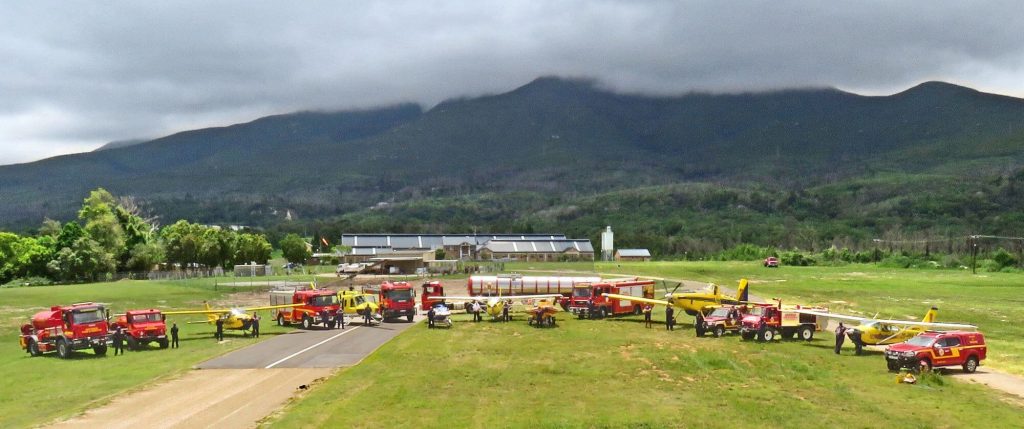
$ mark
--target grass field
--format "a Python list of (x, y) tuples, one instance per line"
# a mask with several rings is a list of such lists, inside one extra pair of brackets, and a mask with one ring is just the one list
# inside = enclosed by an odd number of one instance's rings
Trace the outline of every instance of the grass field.
[[(509, 324), (484, 322), (476, 325), (461, 315), (452, 330), (428, 330), (424, 325), (410, 329), (356, 367), (346, 369), (266, 423), (273, 427), (318, 427), (340, 422), (358, 427), (544, 427), (733, 427), (751, 422), (789, 427), (1023, 427), (1022, 401), (982, 386), (958, 382), (944, 376), (931, 377), (916, 386), (896, 384), (878, 351), (854, 357), (848, 345), (846, 356), (832, 355), (832, 335), (823, 332), (814, 342), (744, 343), (736, 337), (696, 338), (687, 324), (673, 333), (660, 326), (646, 330), (636, 317), (599, 321), (564, 319), (556, 329), (531, 328), (521, 319)], [(931, 305), (940, 306), (940, 318), (978, 323), (990, 338), (992, 364), (1011, 372), (1021, 372), (1020, 328), (1009, 322), (1024, 315), (1017, 306), (1024, 279), (1014, 274), (979, 276), (950, 271), (880, 270), (870, 266), (764, 269), (753, 263), (699, 263), (595, 264), (594, 271), (645, 274), (654, 276), (712, 281), (731, 286), (741, 277), (752, 279), (754, 294), (810, 303), (827, 303), (834, 309), (918, 317)], [(506, 270), (562, 270), (566, 265), (523, 264)]]
[[(243, 337), (235, 331), (226, 331), (226, 341), (219, 345), (212, 339), (213, 327), (206, 324), (185, 324), (185, 320), (201, 320), (201, 316), (168, 316), (168, 322), (177, 321), (181, 332), (181, 348), (176, 350), (160, 350), (151, 344), (151, 349), (114, 357), (111, 349), (105, 357), (96, 357), (91, 350), (77, 352), (72, 360), (62, 361), (53, 353), (33, 358), (18, 347), (18, 327), (29, 320), (31, 315), (52, 305), (89, 301), (109, 303), (112, 314), (131, 308), (194, 308), (204, 300), (223, 299), (240, 288), (213, 288), (213, 279), (176, 281), (127, 281), (81, 285), (13, 288), (0, 289), (0, 344), (0, 371), (3, 375), (0, 391), (0, 427), (23, 427), (41, 424), (56, 418), (68, 416), (105, 402), (118, 394), (124, 394), (153, 380), (173, 376), (197, 363), (231, 350), (250, 344), (255, 340)], [(261, 324), (262, 340), (292, 329), (278, 327), (269, 321)]]

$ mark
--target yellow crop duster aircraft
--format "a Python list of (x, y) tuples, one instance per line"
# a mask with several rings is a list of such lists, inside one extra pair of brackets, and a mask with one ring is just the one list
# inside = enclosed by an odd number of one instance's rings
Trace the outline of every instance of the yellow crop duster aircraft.
[(653, 299), (605, 293), (604, 296), (615, 299), (620, 299), (657, 305), (672, 306), (680, 309), (692, 316), (699, 314), (704, 314), (716, 307), (723, 304), (742, 304), (748, 302), (748, 279), (740, 279), (735, 297), (724, 295), (718, 285), (712, 284), (708, 289), (703, 291), (671, 292), (667, 293), (664, 300)]
[(563, 296), (560, 294), (544, 294), (540, 295), (522, 295), (502, 296), (500, 295), (491, 297), (481, 296), (438, 296), (437, 299), (442, 299), (446, 301), (461, 301), (469, 303), (474, 301), (483, 303), (485, 312), (494, 319), (500, 318), (506, 305), (510, 305), (510, 301), (534, 300), (552, 300)]
[(213, 326), (219, 318), (223, 321), (223, 328), (226, 329), (248, 331), (252, 325), (252, 316), (249, 312), (282, 308), (288, 308), (304, 305), (302, 304), (292, 304), (238, 308), (222, 308), (214, 309), (206, 302), (204, 302), (205, 310), (197, 310), (167, 311), (162, 313), (165, 315), (175, 315), (204, 314), (208, 319), (204, 322), (187, 322), (190, 323), (207, 323)]
[(794, 312), (843, 321), (856, 323), (857, 325), (847, 328), (846, 335), (854, 342), (858, 355), (864, 345), (885, 345), (903, 342), (927, 330), (977, 330), (976, 326), (967, 324), (949, 323), (941, 323), (935, 322), (937, 315), (937, 307), (932, 307), (920, 322), (901, 320), (879, 319), (833, 313), (827, 313), (810, 310), (793, 310)]

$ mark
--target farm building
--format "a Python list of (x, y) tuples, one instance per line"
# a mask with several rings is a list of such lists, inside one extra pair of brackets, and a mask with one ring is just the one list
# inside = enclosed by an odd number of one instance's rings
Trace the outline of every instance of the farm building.
[(480, 246), (477, 252), (479, 260), (503, 259), (508, 260), (533, 261), (594, 260), (594, 249), (589, 239), (547, 239), (535, 240), (491, 240)]
[(648, 249), (619, 249), (615, 251), (614, 258), (617, 261), (650, 261), (651, 255)]

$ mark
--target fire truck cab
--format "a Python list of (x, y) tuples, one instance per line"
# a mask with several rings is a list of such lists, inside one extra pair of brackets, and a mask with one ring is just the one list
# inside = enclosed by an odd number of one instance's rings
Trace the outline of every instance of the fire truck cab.
[(444, 304), (443, 295), (444, 297), (444, 286), (438, 281), (430, 281), (422, 284), (422, 292), (420, 296), (421, 305), (420, 308), (424, 311), (428, 311), (435, 305), (439, 303)]
[[(751, 340), (756, 338), (761, 341), (771, 341), (778, 338), (796, 338), (808, 341), (813, 339), (814, 332), (822, 330), (826, 319), (815, 316), (792, 311), (801, 308), (808, 310), (814, 310), (822, 312), (828, 312), (827, 308), (817, 307), (783, 306), (780, 300), (777, 304), (757, 304), (752, 307), (747, 315), (742, 318), (740, 332), (742, 340)], [(763, 320), (765, 329), (762, 333), (761, 328)]]
[(72, 304), (68, 306), (54, 306), (49, 310), (36, 313), (32, 318), (31, 323), (21, 326), (20, 346), (31, 355), (36, 356), (56, 350), (60, 358), (69, 358), (74, 350), (92, 348), (95, 354), (99, 356), (105, 355), (111, 340), (109, 332), (106, 309), (103, 305), (90, 302)]
[(582, 283), (574, 285), (571, 298), (569, 297), (568, 310), (580, 318), (602, 318), (612, 315), (642, 314), (642, 302), (607, 297), (603, 295), (607, 293), (643, 298), (653, 299), (654, 293), (654, 281), (648, 280), (639, 280), (634, 278), (630, 280), (592, 283)]
[(130, 310), (116, 319), (110, 328), (113, 333), (119, 326), (126, 335), (127, 346), (132, 350), (136, 350), (146, 346), (152, 342), (156, 342), (162, 350), (170, 345), (166, 333), (165, 316), (157, 309), (146, 309), (144, 310)]
[(326, 311), (329, 317), (335, 317), (339, 309), (339, 297), (334, 291), (319, 289), (278, 289), (270, 291), (270, 305), (303, 304), (296, 307), (276, 309), (276, 320), (278, 325), (282, 326), (294, 323), (300, 323), (303, 329), (310, 329), (314, 326), (324, 322), (321, 316), (322, 312)]
[(384, 320), (394, 319), (398, 318), (405, 317), (408, 322), (412, 322), (416, 313), (415, 292), (412, 286), (407, 282), (395, 282), (387, 281), (375, 287), (365, 287), (362, 292), (378, 296), (377, 302), (380, 307), (381, 314)]

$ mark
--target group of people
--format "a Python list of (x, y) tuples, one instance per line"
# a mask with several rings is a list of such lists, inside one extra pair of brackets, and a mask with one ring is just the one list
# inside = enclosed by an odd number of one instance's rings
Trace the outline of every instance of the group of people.
[(344, 312), (339, 310), (336, 313), (333, 318), (332, 318), (327, 310), (321, 310), (320, 315), (320, 319), (323, 325), (327, 329), (345, 329)]
[(863, 343), (860, 339), (860, 332), (854, 329), (846, 328), (843, 323), (840, 322), (834, 333), (835, 333), (835, 348), (834, 350), (835, 354), (839, 354), (847, 336), (849, 336), (855, 347), (855, 355), (861, 355), (863, 351)]
[[(128, 339), (128, 335), (121, 326), (118, 326), (112, 336), (112, 340), (115, 356), (124, 354), (124, 346)], [(170, 348), (179, 348), (179, 329), (176, 323), (172, 323), (172, 327), (169, 331), (170, 335)]]

